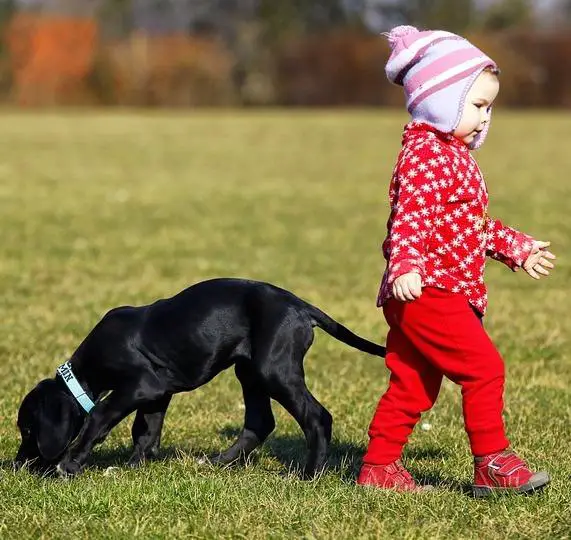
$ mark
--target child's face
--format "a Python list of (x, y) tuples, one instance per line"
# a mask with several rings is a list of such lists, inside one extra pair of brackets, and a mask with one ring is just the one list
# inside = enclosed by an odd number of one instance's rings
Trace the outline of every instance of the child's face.
[(467, 94), (463, 111), (458, 127), (454, 130), (453, 135), (467, 144), (471, 143), (477, 135), (484, 127), (488, 121), (489, 123), (491, 107), (499, 91), (499, 81), (496, 75), (488, 71), (483, 71), (477, 78)]

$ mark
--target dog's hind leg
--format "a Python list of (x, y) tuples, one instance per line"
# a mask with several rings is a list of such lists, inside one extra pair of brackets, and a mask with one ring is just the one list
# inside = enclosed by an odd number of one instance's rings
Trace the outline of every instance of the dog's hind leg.
[(236, 441), (230, 448), (210, 460), (216, 464), (227, 464), (245, 460), (252, 451), (262, 444), (275, 427), (275, 421), (271, 409), (270, 398), (265, 388), (264, 383), (252, 368), (250, 359), (241, 359), (236, 363), (235, 372), (242, 386), (245, 408), (245, 415), (244, 426)]
[(332, 416), (312, 394), (308, 389), (303, 378), (303, 371), (290, 370), (287, 374), (273, 381), (272, 395), (297, 421), (305, 435), (308, 449), (308, 457), (303, 473), (303, 478), (311, 478), (324, 467), (332, 431)]
[(172, 395), (167, 394), (157, 400), (142, 405), (137, 411), (135, 419), (132, 428), (132, 435), (134, 446), (133, 452), (128, 462), (129, 465), (135, 467), (140, 465), (147, 459), (152, 458), (157, 456), (159, 451), (161, 435), (164, 420)]
[(306, 438), (308, 449), (308, 456), (303, 474), (304, 478), (311, 478), (324, 467), (332, 432), (332, 416), (311, 393), (305, 383), (303, 364), (303, 359), (313, 340), (313, 330), (309, 327), (300, 325), (296, 327), (290, 325), (282, 336), (278, 334), (274, 337), (272, 349), (261, 366), (261, 370), (271, 397), (280, 403), (294, 418), (298, 423), (303, 431)]

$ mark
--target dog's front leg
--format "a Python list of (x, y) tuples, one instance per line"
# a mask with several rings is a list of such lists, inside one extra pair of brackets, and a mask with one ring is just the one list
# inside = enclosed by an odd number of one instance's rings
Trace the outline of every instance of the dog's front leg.
[(132, 455), (129, 459), (128, 464), (133, 467), (139, 466), (147, 459), (157, 456), (159, 451), (161, 434), (163, 423), (172, 395), (167, 394), (157, 400), (147, 403), (138, 408), (136, 416), (132, 428), (132, 435), (134, 446)]
[(106, 398), (95, 406), (86, 420), (76, 440), (66, 452), (56, 468), (57, 472), (62, 476), (72, 476), (78, 474), (82, 469), (89, 454), (95, 445), (103, 441), (113, 427), (136, 409), (140, 405), (149, 399), (140, 392), (137, 388), (128, 390), (115, 390)]

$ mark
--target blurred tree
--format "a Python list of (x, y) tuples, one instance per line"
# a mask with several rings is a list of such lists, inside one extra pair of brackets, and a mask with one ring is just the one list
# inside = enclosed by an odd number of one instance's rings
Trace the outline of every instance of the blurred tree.
[[(272, 79), (272, 56), (282, 40), (344, 25), (355, 19), (350, 17), (341, 0), (176, 0), (180, 4), (186, 4), (189, 17), (187, 28), (192, 34), (206, 34), (222, 38), (235, 57), (233, 76), (234, 83), (243, 103), (263, 103), (271, 101), (274, 93)], [(154, 0), (168, 4), (174, 0)], [(139, 2), (147, 2), (152, 0), (135, 0)]]
[(100, 25), (100, 29), (103, 37), (122, 37), (128, 34), (133, 28), (133, 0), (95, 0), (98, 4), (98, 8), (97, 12)]
[(26, 2), (37, 9), (39, 11), (43, 13), (69, 16), (80, 17), (89, 17), (93, 16), (98, 7), (98, 0), (89, 1), (73, 0), (38, 0), (33, 2)]
[(16, 4), (15, 0), (0, 0), (0, 32), (3, 32), (7, 23), (11, 18), (16, 8)]
[(346, 9), (344, 3), (340, 0), (293, 0), (278, 2), (274, 0), (259, 0), (258, 14), (265, 28), (266, 37), (267, 41), (275, 42), (287, 35), (301, 35), (316, 31), (350, 24), (354, 19)]
[[(407, 24), (414, 25), (420, 28), (437, 28), (462, 33), (475, 22), (475, 11), (474, 0), (367, 0), (344, 0), (351, 5), (354, 10), (362, 14), (365, 23), (373, 26), (376, 31), (383, 30), (399, 24)], [(357, 1), (360, 7), (354, 7)]]
[(11, 71), (9, 68), (9, 58), (7, 46), (6, 44), (5, 33), (14, 13), (17, 9), (15, 0), (0, 0), (0, 93), (3, 95), (9, 92), (12, 82), (12, 76)]
[(533, 18), (533, 8), (531, 0), (503, 0), (493, 4), (483, 13), (481, 23), (484, 29), (491, 31), (499, 31), (514, 27), (520, 27), (529, 24)]
[(474, 11), (473, 0), (436, 0), (429, 2), (421, 0), (411, 0), (404, 3), (404, 12), (408, 19), (418, 26), (425, 28), (438, 28), (447, 30), (458, 33), (462, 33), (467, 30), (474, 21)]

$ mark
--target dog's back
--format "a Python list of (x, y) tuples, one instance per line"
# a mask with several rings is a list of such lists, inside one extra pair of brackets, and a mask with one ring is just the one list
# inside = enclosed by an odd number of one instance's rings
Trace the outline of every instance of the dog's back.
[(181, 376), (193, 387), (202, 384), (234, 363), (239, 358), (250, 358), (252, 354), (253, 340), (269, 339), (279, 323), (288, 317), (299, 319), (303, 306), (297, 297), (286, 291), (266, 283), (234, 278), (220, 278), (201, 282), (186, 289), (171, 298), (160, 300), (146, 307), (139, 336), (141, 349), (149, 353), (156, 363), (175, 366)]

